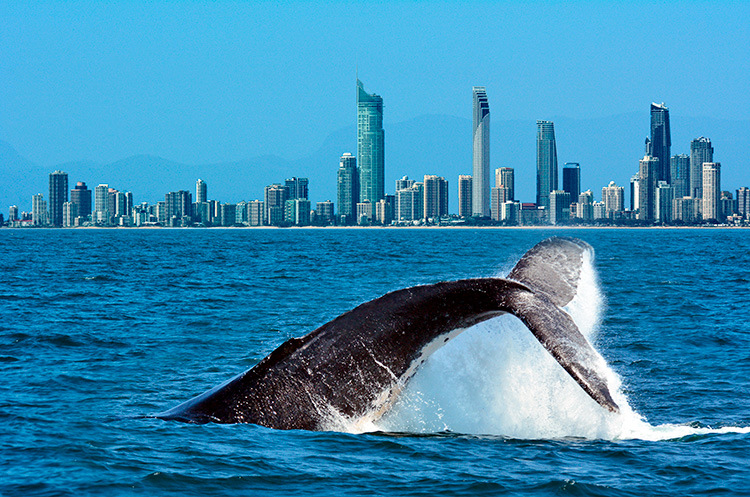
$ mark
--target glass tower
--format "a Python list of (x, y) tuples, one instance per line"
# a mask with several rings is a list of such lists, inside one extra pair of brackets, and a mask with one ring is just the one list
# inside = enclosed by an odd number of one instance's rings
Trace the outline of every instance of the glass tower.
[(581, 192), (580, 181), (580, 167), (579, 163), (575, 163), (569, 162), (564, 165), (563, 170), (563, 176), (562, 180), (563, 184), (562, 190), (571, 194), (571, 199), (576, 199)]
[(656, 172), (656, 181), (664, 181), (671, 183), (670, 165), (671, 151), (671, 139), (669, 111), (665, 104), (652, 103), (650, 111), (651, 113), (651, 143), (652, 151), (650, 155), (659, 159), (658, 169)]
[(550, 121), (537, 121), (537, 191), (536, 202), (538, 206), (543, 206), (548, 210), (550, 207), (549, 193), (557, 189), (558, 181), (556, 146), (554, 127), (554, 123)]
[(485, 87), (473, 87), (473, 167), (472, 190), (472, 215), (479, 217), (490, 217), (490, 169), (489, 165), (490, 147), (489, 143), (490, 123), (490, 111)]
[(337, 175), (337, 192), (338, 220), (343, 224), (354, 224), (356, 215), (356, 206), (359, 201), (359, 195), (360, 191), (359, 182), (359, 177), (356, 162), (356, 158), (349, 153), (344, 153), (340, 160), (340, 164)]
[(675, 198), (681, 198), (687, 196), (692, 196), (690, 189), (690, 157), (684, 154), (678, 154), (671, 157), (670, 162), (671, 185), (673, 186)]
[(360, 177), (360, 202), (369, 201), (374, 204), (384, 197), (384, 140), (383, 117), (383, 98), (376, 94), (367, 94), (361, 81), (357, 79), (357, 159), (359, 163)]

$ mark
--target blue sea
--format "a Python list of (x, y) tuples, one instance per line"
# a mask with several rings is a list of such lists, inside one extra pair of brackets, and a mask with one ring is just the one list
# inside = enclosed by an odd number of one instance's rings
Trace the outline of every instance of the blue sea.
[[(551, 495), (750, 495), (750, 230), (710, 229), (93, 229), (69, 230), (1, 229), (0, 238), (0, 492), (3, 496), (174, 495), (389, 495), (412, 496)], [(591, 400), (514, 317), (504, 316), (471, 328), (434, 354), (422, 367), (389, 413), (375, 423), (343, 422), (328, 432), (280, 431), (252, 425), (186, 424), (147, 417), (172, 407), (250, 368), (287, 339), (301, 336), (354, 307), (396, 289), (447, 280), (505, 275), (524, 252), (548, 236), (580, 237), (595, 248), (595, 257), (587, 262), (580, 292), (566, 309), (602, 355), (622, 413), (610, 414)]]

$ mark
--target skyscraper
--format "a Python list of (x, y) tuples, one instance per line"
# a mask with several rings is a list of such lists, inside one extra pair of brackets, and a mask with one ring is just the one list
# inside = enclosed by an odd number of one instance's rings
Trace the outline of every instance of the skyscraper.
[(340, 164), (337, 175), (337, 192), (338, 220), (341, 224), (350, 225), (355, 223), (356, 211), (356, 206), (359, 201), (359, 195), (360, 191), (359, 182), (359, 176), (356, 165), (356, 158), (349, 153), (344, 153), (340, 159)]
[(539, 120), (537, 124), (537, 191), (536, 202), (538, 206), (543, 206), (549, 210), (550, 204), (549, 196), (551, 191), (557, 190), (558, 180), (556, 147), (554, 127), (554, 123), (550, 121), (543, 121)]
[(201, 179), (198, 179), (196, 183), (196, 203), (200, 203), (199, 204), (207, 202), (207, 183)]
[(569, 193), (561, 190), (554, 190), (549, 193), (549, 219), (551, 225), (568, 224), (570, 217), (570, 213), (571, 197)]
[(670, 165), (671, 149), (671, 139), (669, 111), (665, 104), (652, 103), (650, 111), (651, 113), (651, 143), (652, 151), (651, 155), (659, 160), (656, 173), (656, 181), (664, 181), (671, 183)]
[(674, 194), (676, 198), (680, 198), (693, 195), (690, 188), (690, 156), (683, 154), (679, 154), (671, 157), (670, 162), (671, 185), (674, 189)]
[(49, 202), (50, 224), (56, 227), (63, 227), (63, 204), (68, 201), (68, 177), (67, 173), (60, 171), (55, 171), (49, 175)]
[(38, 193), (32, 197), (32, 222), (34, 226), (44, 226), (48, 225), (48, 218), (47, 203), (44, 199), (42, 194)]
[(276, 226), (280, 225), (284, 220), (285, 210), (285, 203), (287, 199), (288, 189), (280, 184), (273, 184), (266, 187), (264, 193), (264, 204), (266, 211), (266, 225)]
[(702, 206), (702, 216), (704, 220), (713, 220), (722, 221), (721, 217), (720, 202), (720, 171), (721, 165), (717, 162), (705, 162), (703, 165)]
[(285, 186), (288, 190), (288, 199), (308, 199), (308, 178), (301, 178), (293, 177), (285, 180)]
[(448, 183), (445, 178), (434, 175), (424, 175), (424, 219), (434, 218), (438, 218), (442, 216), (448, 215)]
[(360, 202), (369, 200), (374, 204), (384, 196), (384, 140), (383, 117), (383, 98), (376, 94), (368, 94), (365, 90), (361, 81), (357, 80), (357, 159), (359, 163), (360, 179)]
[(705, 137), (699, 137), (691, 141), (690, 150), (690, 191), (688, 195), (698, 198), (703, 198), (703, 163), (713, 162), (713, 154), (714, 150), (711, 143), (711, 140)]
[(479, 217), (490, 217), (490, 111), (485, 87), (473, 87), (473, 168), (472, 191), (472, 215)]
[(665, 181), (658, 181), (656, 190), (655, 191), (655, 203), (654, 216), (656, 220), (662, 223), (669, 223), (673, 221), (673, 201), (675, 197), (675, 190), (670, 184)]
[(562, 171), (563, 173), (563, 191), (567, 192), (571, 195), (571, 199), (576, 199), (581, 192), (580, 179), (580, 164), (578, 163), (569, 162), (565, 164)]
[(746, 187), (741, 187), (736, 191), (738, 206), (738, 213), (746, 219), (750, 219), (750, 188)]
[(98, 224), (109, 225), (110, 221), (109, 204), (109, 188), (107, 184), (100, 184), (95, 188), (94, 211), (94, 217), (93, 221)]
[(77, 182), (75, 188), (70, 191), (70, 198), (71, 202), (77, 205), (76, 210), (78, 216), (85, 220), (91, 215), (92, 209), (92, 191), (88, 189), (85, 182)]
[(616, 218), (624, 209), (624, 188), (616, 185), (614, 181), (611, 181), (608, 186), (602, 188), (602, 202), (604, 203), (605, 217), (612, 219)]
[(515, 201), (514, 190), (514, 169), (509, 167), (504, 167), (496, 169), (495, 174), (495, 187), (504, 187), (508, 189), (507, 200), (505, 201)]
[(472, 175), (459, 175), (458, 184), (458, 191), (459, 213), (459, 217), (470, 217), (472, 214)]
[(639, 163), (638, 188), (638, 220), (653, 221), (655, 216), (655, 192), (657, 183), (656, 176), (659, 166), (659, 158), (649, 156), (645, 156)]

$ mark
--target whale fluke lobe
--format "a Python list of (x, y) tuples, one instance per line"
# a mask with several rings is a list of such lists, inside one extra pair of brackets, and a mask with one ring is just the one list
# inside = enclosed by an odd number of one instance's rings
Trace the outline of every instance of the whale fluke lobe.
[(333, 414), (355, 420), (367, 418), (375, 422), (391, 406), (412, 376), (429, 355), (468, 327), (508, 312), (519, 318), (546, 349), (595, 401), (612, 412), (618, 411), (601, 370), (602, 359), (580, 332), (571, 317), (562, 308), (576, 295), (584, 254), (592, 248), (583, 241), (565, 238), (553, 238), (540, 243), (525, 254), (507, 278), (483, 278), (444, 282), (398, 290), (356, 307), (301, 338), (291, 338), (250, 370), (209, 391), (157, 416), (187, 422), (252, 423), (279, 429), (324, 430)]
[(579, 239), (563, 237), (554, 237), (542, 241), (529, 250), (518, 262), (507, 278), (523, 283), (531, 288), (536, 292), (545, 294), (554, 304), (563, 307), (569, 303), (576, 294), (580, 278), (585, 253), (593, 253), (593, 248), (587, 243)]

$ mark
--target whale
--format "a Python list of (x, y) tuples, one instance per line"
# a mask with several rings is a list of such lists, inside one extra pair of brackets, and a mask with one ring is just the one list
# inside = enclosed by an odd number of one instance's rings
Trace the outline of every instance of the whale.
[(620, 412), (606, 379), (603, 359), (582, 334), (569, 314), (563, 309), (576, 295), (586, 254), (594, 255), (592, 247), (584, 241), (572, 238), (555, 237), (541, 241), (522, 256), (506, 278), (476, 278), (441, 282), (396, 290), (358, 306), (302, 337), (289, 339), (250, 369), (216, 387), (156, 416), (161, 419), (195, 423), (250, 423), (275, 429), (328, 430), (333, 419), (377, 421), (390, 409), (412, 377), (431, 354), (470, 327), (505, 313), (521, 320), (542, 346), (596, 403), (612, 413)]

